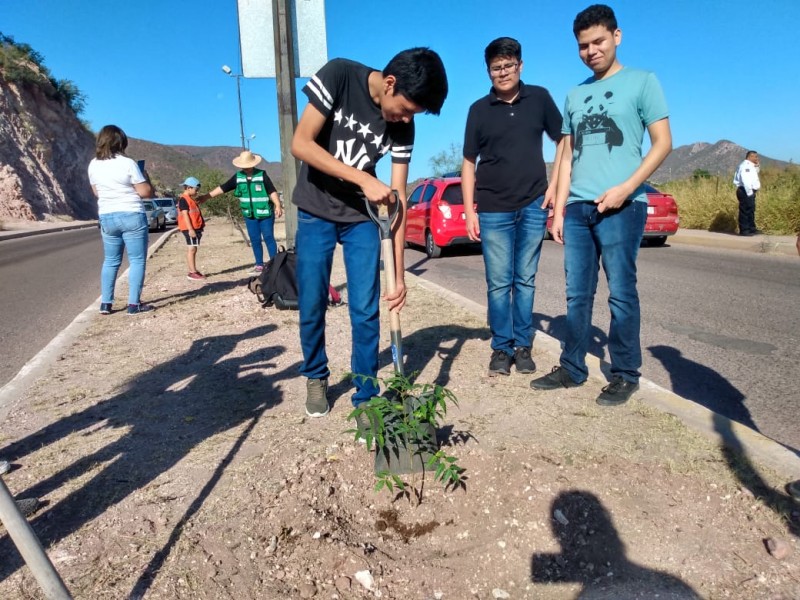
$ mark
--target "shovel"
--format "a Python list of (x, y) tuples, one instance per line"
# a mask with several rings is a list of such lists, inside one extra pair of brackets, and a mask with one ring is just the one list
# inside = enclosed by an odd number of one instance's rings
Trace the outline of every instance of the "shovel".
[[(378, 473), (388, 471), (394, 474), (403, 474), (423, 472), (428, 461), (436, 449), (436, 435), (435, 428), (427, 423), (424, 427), (425, 433), (423, 439), (410, 439), (405, 435), (393, 435), (392, 430), (399, 425), (400, 417), (384, 423), (386, 445), (376, 453), (374, 472)], [(396, 275), (394, 249), (391, 227), (401, 207), (397, 190), (391, 190), (395, 200), (389, 206), (383, 205), (376, 206), (365, 198), (365, 203), (369, 217), (379, 228), (383, 261), (385, 285), (388, 294), (394, 294), (396, 290)], [(392, 358), (395, 371), (400, 376), (404, 375), (402, 344), (399, 311), (393, 310), (389, 312)], [(403, 411), (410, 416), (420, 403), (418, 398), (407, 396), (404, 400)]]

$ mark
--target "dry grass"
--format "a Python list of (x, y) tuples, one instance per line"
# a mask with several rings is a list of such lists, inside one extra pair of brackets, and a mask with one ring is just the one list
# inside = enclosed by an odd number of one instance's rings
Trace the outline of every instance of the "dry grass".
[[(713, 177), (699, 177), (665, 183), (661, 188), (675, 197), (679, 207), (682, 227), (722, 232), (733, 232), (737, 231), (738, 205), (734, 188), (729, 178)], [(800, 232), (800, 167), (794, 166), (782, 170), (772, 169), (764, 169), (761, 173), (762, 188), (757, 197), (756, 223), (759, 228), (772, 234), (789, 235)]]

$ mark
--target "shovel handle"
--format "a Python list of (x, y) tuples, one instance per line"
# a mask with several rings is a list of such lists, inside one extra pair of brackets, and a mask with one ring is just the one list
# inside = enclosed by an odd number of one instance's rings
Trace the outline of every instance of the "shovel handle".
[[(380, 232), (386, 292), (392, 296), (397, 290), (394, 248), (393, 241), (391, 235), (391, 224), (399, 213), (400, 205), (399, 197), (396, 190), (392, 190), (394, 201), (389, 207), (376, 207), (365, 198), (366, 208), (371, 219), (378, 225)], [(398, 310), (391, 310), (389, 314), (390, 322), (391, 346), (393, 364), (397, 373), (403, 376), (404, 372), (403, 366), (402, 339), (399, 314)], [(389, 214), (380, 215), (379, 208), (383, 208)]]

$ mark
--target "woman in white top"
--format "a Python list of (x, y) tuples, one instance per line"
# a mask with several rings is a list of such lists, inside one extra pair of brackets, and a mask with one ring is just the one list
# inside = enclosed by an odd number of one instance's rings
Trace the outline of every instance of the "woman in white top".
[(101, 129), (97, 137), (95, 158), (89, 164), (88, 173), (93, 192), (98, 199), (98, 212), (104, 248), (104, 260), (101, 272), (101, 314), (111, 314), (116, 279), (122, 260), (123, 250), (127, 250), (129, 266), (129, 291), (127, 309), (128, 315), (152, 310), (152, 306), (141, 303), (140, 297), (144, 281), (149, 229), (142, 199), (152, 197), (152, 189), (135, 161), (123, 154), (128, 144), (127, 135), (116, 125), (107, 125)]

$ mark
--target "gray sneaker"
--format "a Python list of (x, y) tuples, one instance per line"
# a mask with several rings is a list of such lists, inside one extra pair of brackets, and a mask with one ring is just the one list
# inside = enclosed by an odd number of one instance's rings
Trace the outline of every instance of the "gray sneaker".
[(329, 410), (329, 405), (327, 397), (328, 383), (328, 379), (307, 379), (307, 389), (306, 414), (312, 417), (322, 417), (328, 414)]
[(0, 460), (0, 475), (7, 473), (10, 469), (10, 465), (11, 466), (9, 462), (4, 460)]
[(24, 517), (28, 517), (37, 511), (41, 504), (41, 502), (36, 498), (24, 498), (26, 499), (15, 500), (15, 503), (19, 511)]
[(372, 433), (372, 426), (368, 415), (364, 412), (358, 414), (355, 419), (358, 433), (357, 441), (366, 444), (367, 442), (367, 436)]

